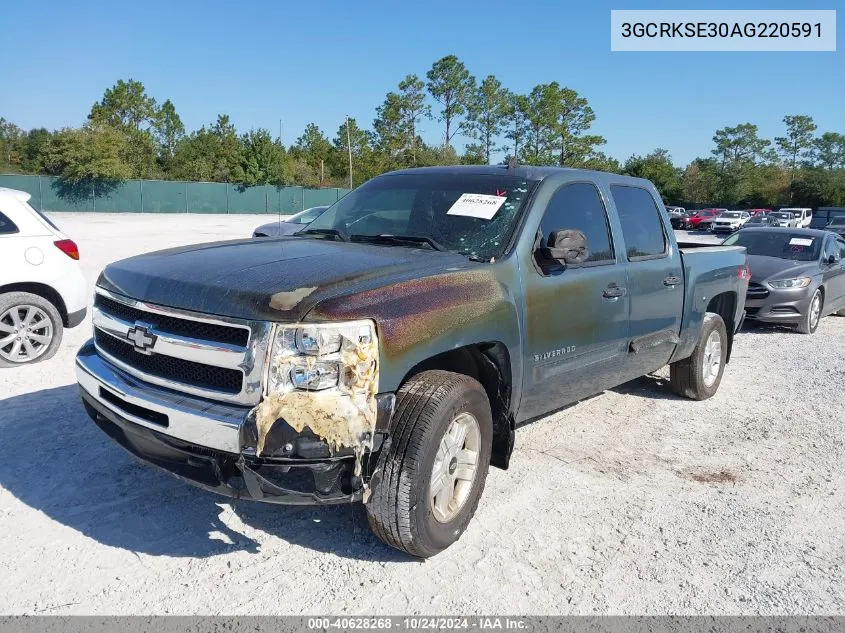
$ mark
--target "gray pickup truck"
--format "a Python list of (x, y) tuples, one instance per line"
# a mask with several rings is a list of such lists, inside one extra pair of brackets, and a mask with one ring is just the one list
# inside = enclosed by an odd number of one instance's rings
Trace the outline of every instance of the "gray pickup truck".
[(134, 257), (108, 265), (97, 282), (93, 313), (94, 337), (77, 353), (77, 376), (87, 413), (105, 433), (134, 455), (193, 484), (232, 497), (293, 504), (364, 502), (373, 531), (385, 542), (418, 557), (431, 557), (458, 539), (476, 510), (490, 465), (507, 469), (518, 425), (668, 365), (674, 391), (699, 401), (715, 394), (742, 321), (749, 275), (744, 247), (679, 247), (656, 189), (646, 180), (576, 169), (511, 166), (420, 168), (377, 176), (336, 203), (304, 231), (289, 237), (231, 241), (177, 248)]

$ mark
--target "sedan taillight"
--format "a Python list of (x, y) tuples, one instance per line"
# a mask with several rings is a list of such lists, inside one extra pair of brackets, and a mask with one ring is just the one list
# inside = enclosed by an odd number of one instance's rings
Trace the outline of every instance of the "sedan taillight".
[(63, 240), (55, 241), (54, 245), (65, 254), (72, 259), (76, 260), (80, 259), (79, 249), (74, 241), (69, 239), (65, 239)]

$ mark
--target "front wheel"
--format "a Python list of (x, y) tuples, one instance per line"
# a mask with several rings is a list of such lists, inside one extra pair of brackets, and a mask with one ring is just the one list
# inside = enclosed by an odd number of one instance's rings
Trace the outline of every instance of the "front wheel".
[(489, 402), (484, 387), (471, 377), (446, 371), (422, 371), (398, 389), (396, 408), (391, 425), (391, 443), (380, 456), (366, 508), (371, 528), (382, 541), (413, 556), (428, 559), (458, 540), (473, 516), (484, 488), (491, 455), (493, 427)]
[(670, 382), (673, 389), (677, 394), (695, 400), (702, 400), (712, 397), (718, 389), (727, 359), (727, 330), (723, 319), (717, 314), (707, 312), (705, 316), (698, 342), (690, 357), (670, 364)]
[(806, 314), (802, 315), (802, 321), (796, 327), (797, 331), (804, 334), (813, 334), (817, 329), (820, 321), (823, 304), (823, 298), (820, 290), (816, 289), (812, 296), (808, 309)]

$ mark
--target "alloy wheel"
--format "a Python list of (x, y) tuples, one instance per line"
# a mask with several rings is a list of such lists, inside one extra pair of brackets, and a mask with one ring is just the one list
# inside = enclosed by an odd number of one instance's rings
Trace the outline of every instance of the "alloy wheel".
[(47, 351), (53, 339), (53, 324), (45, 311), (37, 306), (25, 304), (11, 307), (0, 315), (0, 357), (14, 363), (25, 363), (33, 361)]
[(435, 457), (430, 484), (430, 505), (434, 517), (438, 522), (447, 523), (455, 518), (467, 500), (473, 487), (478, 469), (478, 463), (481, 446), (481, 436), (479, 424), (475, 417), (469, 413), (463, 412), (455, 416), (442, 438)]

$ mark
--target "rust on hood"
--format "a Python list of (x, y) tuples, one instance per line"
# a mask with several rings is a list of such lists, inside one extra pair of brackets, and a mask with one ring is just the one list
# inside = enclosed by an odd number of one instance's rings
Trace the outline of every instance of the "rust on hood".
[(293, 309), (305, 298), (315, 291), (317, 286), (299, 288), (293, 291), (279, 292), (273, 294), (270, 298), (270, 308), (277, 310), (288, 311)]

